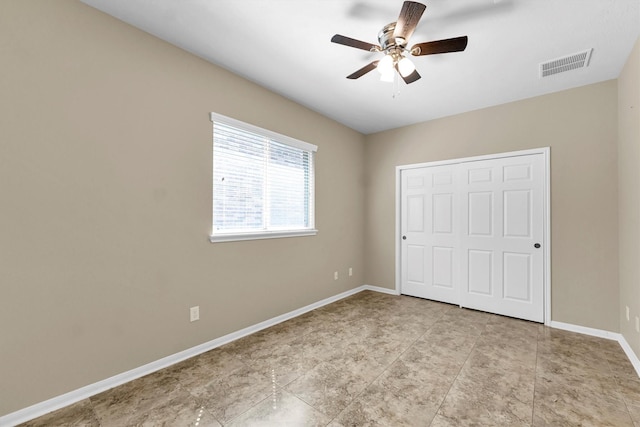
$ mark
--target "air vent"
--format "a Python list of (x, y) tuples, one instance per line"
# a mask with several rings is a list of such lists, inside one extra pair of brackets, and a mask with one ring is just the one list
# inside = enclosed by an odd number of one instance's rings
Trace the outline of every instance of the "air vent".
[(594, 49), (589, 49), (584, 51), (560, 58), (556, 59), (540, 64), (540, 76), (545, 77), (579, 68), (588, 67), (591, 54)]

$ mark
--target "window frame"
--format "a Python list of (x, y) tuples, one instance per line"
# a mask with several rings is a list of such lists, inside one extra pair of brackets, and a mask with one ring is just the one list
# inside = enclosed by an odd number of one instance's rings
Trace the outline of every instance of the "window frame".
[(311, 152), (311, 167), (309, 190), (309, 227), (297, 229), (283, 229), (239, 232), (239, 231), (216, 233), (214, 229), (215, 204), (215, 182), (213, 178), (214, 170), (213, 166), (214, 156), (214, 137), (212, 128), (212, 189), (211, 194), (212, 198), (211, 205), (212, 210), (211, 229), (209, 239), (211, 243), (238, 241), (307, 236), (315, 236), (318, 232), (315, 226), (315, 157), (318, 147), (312, 144), (235, 119), (219, 114), (211, 112), (210, 117), (213, 126), (216, 122), (264, 137), (275, 142), (306, 151)]

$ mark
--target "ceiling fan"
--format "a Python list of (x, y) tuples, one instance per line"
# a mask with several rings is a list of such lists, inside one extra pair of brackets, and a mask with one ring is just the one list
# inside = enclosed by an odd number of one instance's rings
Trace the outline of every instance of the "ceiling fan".
[(409, 50), (407, 46), (408, 40), (413, 33), (426, 7), (424, 4), (411, 1), (404, 1), (398, 20), (387, 25), (378, 33), (379, 46), (337, 34), (332, 37), (331, 42), (372, 52), (384, 52), (384, 58), (372, 62), (346, 77), (350, 79), (356, 79), (377, 68), (381, 74), (381, 81), (393, 81), (396, 71), (406, 83), (410, 84), (421, 78), (412, 62), (407, 55), (420, 56), (452, 52), (465, 51), (469, 37), (465, 36), (415, 44)]

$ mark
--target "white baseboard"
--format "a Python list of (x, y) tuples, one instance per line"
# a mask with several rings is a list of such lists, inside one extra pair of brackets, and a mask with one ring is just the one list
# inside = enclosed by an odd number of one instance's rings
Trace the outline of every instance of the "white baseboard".
[(551, 321), (549, 326), (555, 328), (588, 335), (612, 340), (617, 341), (621, 346), (634, 368), (640, 378), (640, 361), (622, 334), (598, 329), (591, 328), (555, 321)]
[(632, 364), (635, 370), (640, 378), (640, 361), (622, 334), (621, 333), (618, 341), (623, 349), (628, 358)]
[(550, 327), (554, 328), (583, 334), (612, 340), (619, 341), (620, 334), (608, 331), (571, 324), (556, 321), (552, 321), (548, 323)]
[(377, 292), (382, 293), (393, 295), (401, 295), (395, 290), (397, 289), (392, 289), (386, 288), (370, 285), (364, 284), (366, 285), (361, 286), (362, 290), (369, 290)]
[(228, 343), (261, 330), (272, 326), (365, 290), (369, 290), (386, 293), (397, 294), (393, 290), (367, 285), (363, 285), (350, 290), (251, 326), (199, 345), (111, 377), (28, 407), (0, 417), (0, 427), (9, 427), (25, 422), (70, 405), (115, 387), (160, 370)]

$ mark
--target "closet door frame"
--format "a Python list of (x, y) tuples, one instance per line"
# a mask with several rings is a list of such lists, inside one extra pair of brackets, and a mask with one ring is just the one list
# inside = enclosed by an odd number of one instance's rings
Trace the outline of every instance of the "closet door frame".
[(396, 166), (396, 221), (395, 244), (396, 264), (395, 291), (398, 296), (401, 292), (401, 279), (402, 263), (401, 242), (402, 236), (401, 221), (402, 217), (401, 206), (401, 171), (406, 170), (428, 167), (454, 164), (484, 160), (488, 160), (536, 154), (541, 154), (543, 158), (544, 173), (543, 196), (543, 223), (543, 240), (542, 244), (543, 256), (543, 278), (544, 324), (548, 326), (551, 324), (551, 240), (550, 177), (550, 147), (533, 149), (454, 159)]

